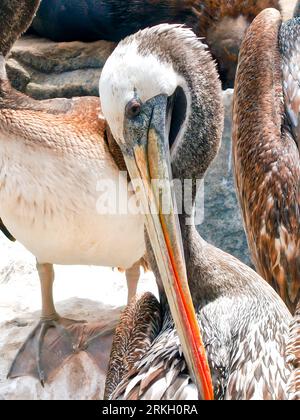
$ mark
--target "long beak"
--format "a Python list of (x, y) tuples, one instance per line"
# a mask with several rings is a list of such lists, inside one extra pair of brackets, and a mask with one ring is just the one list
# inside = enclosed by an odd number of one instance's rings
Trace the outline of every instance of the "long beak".
[[(146, 227), (170, 308), (188, 367), (194, 379), (201, 397), (208, 400), (214, 399), (213, 387), (205, 350), (201, 336), (188, 284), (181, 234), (178, 218), (175, 211), (175, 200), (171, 185), (171, 173), (170, 156), (166, 126), (167, 97), (157, 96), (152, 108), (150, 117), (147, 126), (143, 124), (144, 135), (140, 137), (138, 143), (133, 139), (128, 143), (132, 145), (130, 152), (123, 155), (134, 187), (142, 204), (143, 209), (146, 215)], [(125, 130), (125, 135), (133, 136), (135, 130)], [(167, 209), (163, 209), (163, 203)]]

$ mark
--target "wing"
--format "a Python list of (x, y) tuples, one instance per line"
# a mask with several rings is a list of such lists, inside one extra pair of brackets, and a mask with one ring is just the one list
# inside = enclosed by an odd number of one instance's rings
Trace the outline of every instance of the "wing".
[(291, 397), (291, 399), (296, 400), (300, 400), (300, 303), (299, 303), (291, 330), (289, 344), (287, 350), (287, 361), (291, 364), (293, 369), (292, 374), (290, 378), (289, 385), (289, 390)]
[(285, 109), (281, 138), (282, 153), (274, 164), (271, 179), (273, 190), (277, 192), (273, 196), (273, 201), (265, 204), (265, 223), (259, 238), (257, 253), (263, 275), (277, 290), (294, 313), (300, 297), (300, 173), (300, 68), (300, 19), (294, 19), (281, 25), (279, 33), (279, 48), (282, 60), (283, 89)]
[(116, 395), (120, 393), (120, 384), (126, 383), (129, 373), (135, 370), (135, 366), (147, 352), (150, 347), (152, 342), (157, 335), (161, 327), (161, 310), (160, 305), (156, 298), (151, 293), (147, 293), (138, 299), (134, 299), (126, 308), (121, 317), (120, 322), (116, 330), (112, 348), (108, 371), (105, 390), (104, 399), (116, 399)]
[[(276, 307), (276, 300), (274, 300), (274, 306), (268, 312), (268, 302), (266, 302), (265, 309), (266, 313), (262, 313), (258, 322), (248, 325), (243, 323), (239, 331), (239, 338), (238, 345), (235, 345), (231, 356), (230, 369), (228, 377), (228, 384), (225, 397), (226, 400), (287, 400), (289, 396), (287, 386), (288, 381), (291, 371), (285, 359), (286, 342), (288, 337), (288, 322), (282, 322), (282, 312), (274, 310)], [(253, 305), (248, 311), (253, 311)]]
[(180, 348), (179, 340), (172, 322), (168, 323), (164, 322), (164, 326), (157, 337), (145, 352), (141, 359), (134, 364), (117, 387), (111, 397), (113, 399), (138, 400), (198, 400), (198, 392), (187, 371), (185, 362), (182, 354)]
[[(233, 127), (233, 149), (235, 168), (235, 176), (239, 199), (243, 213), (245, 228), (254, 263), (258, 272), (278, 291), (293, 313), (300, 295), (300, 170), (299, 151), (295, 135), (299, 112), (296, 113), (298, 91), (295, 87), (299, 78), (297, 60), (290, 52), (298, 49), (290, 38), (290, 30), (281, 28), (281, 17), (278, 12), (268, 9), (261, 13), (252, 24), (242, 46), (235, 91)], [(282, 64), (288, 79), (287, 90), (286, 109), (284, 105), (283, 79)], [(293, 127), (285, 117), (288, 109), (294, 120)], [(278, 38), (281, 42), (281, 49), (286, 48), (284, 57), (278, 47)], [(289, 61), (286, 57), (293, 57)]]
[(291, 130), (300, 151), (300, 18), (293, 19), (282, 25), (279, 35), (279, 44), (283, 62), (282, 66), (283, 70), (283, 81), (285, 104), (288, 121)]

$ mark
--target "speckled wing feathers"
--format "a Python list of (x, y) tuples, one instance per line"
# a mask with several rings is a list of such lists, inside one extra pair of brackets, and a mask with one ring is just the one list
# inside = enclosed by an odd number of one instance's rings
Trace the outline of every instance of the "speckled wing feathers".
[(289, 343), (287, 350), (287, 358), (288, 362), (292, 365), (293, 370), (289, 382), (288, 386), (288, 390), (290, 394), (290, 399), (295, 400), (300, 400), (300, 301), (298, 306), (291, 329)]
[(198, 392), (187, 371), (186, 366), (181, 350), (180, 343), (170, 316), (164, 318), (164, 323), (158, 336), (146, 350), (142, 358), (136, 361), (131, 370), (124, 376), (122, 381), (111, 395), (111, 399), (140, 400), (181, 400), (198, 399)]
[(286, 110), (292, 131), (299, 149), (300, 151), (300, 17), (283, 24), (279, 34), (279, 39), (280, 51), (282, 56), (283, 82)]
[(150, 293), (146, 293), (139, 299), (135, 298), (127, 307), (121, 316), (120, 322), (116, 330), (112, 348), (106, 383), (104, 399), (116, 399), (123, 390), (124, 383), (127, 383), (127, 378), (131, 376), (132, 372), (135, 372), (135, 366), (150, 347), (152, 342), (158, 334), (161, 327), (161, 310), (158, 300)]
[(268, 334), (264, 329), (263, 323), (251, 326), (250, 331), (247, 326), (240, 329), (240, 342), (233, 352), (230, 365), (230, 375), (228, 379), (228, 383), (225, 400), (288, 400), (288, 391), (286, 386), (290, 373), (285, 360), (285, 356), (282, 349), (285, 349), (285, 343), (288, 336), (288, 327), (282, 323), (279, 317), (280, 312), (274, 312), (273, 319), (269, 319), (268, 326)]
[(300, 295), (299, 266), (300, 254), (300, 226), (299, 222), (300, 206), (300, 175), (299, 152), (289, 122), (284, 119), (285, 113), (282, 77), (282, 58), (278, 46), (281, 17), (277, 11), (268, 8), (257, 17), (249, 30), (242, 47), (235, 91), (233, 126), (233, 149), (236, 183), (252, 258), (258, 271), (278, 292), (294, 313)]
[[(200, 17), (200, 22), (199, 26), (201, 31), (205, 31), (216, 22), (220, 21), (223, 17), (229, 17), (236, 18), (241, 15), (244, 15), (250, 23), (260, 12), (266, 8), (272, 7), (280, 10), (280, 4), (279, 0), (246, 0), (242, 1), (230, 0), (206, 0), (205, 2), (201, 2), (200, 7), (201, 12)], [(205, 34), (207, 33), (203, 32)]]
[(298, 311), (291, 332), (289, 347), (289, 360), (293, 365), (294, 370), (290, 380), (289, 390), (294, 396), (299, 394), (299, 333), (300, 265), (300, 168), (299, 145), (299, 61), (299, 18), (282, 24), (280, 14), (270, 8), (259, 15), (250, 28), (242, 47), (235, 91), (233, 127), (233, 150), (237, 188), (249, 244), (254, 262), (259, 273), (272, 285), (285, 301), (293, 314), (298, 303)]

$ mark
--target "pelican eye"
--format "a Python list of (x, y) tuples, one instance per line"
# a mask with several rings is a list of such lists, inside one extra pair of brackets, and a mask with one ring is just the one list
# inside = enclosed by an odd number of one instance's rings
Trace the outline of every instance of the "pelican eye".
[(141, 103), (136, 99), (132, 99), (132, 100), (128, 102), (125, 109), (125, 113), (126, 117), (131, 119), (137, 117), (141, 112)]

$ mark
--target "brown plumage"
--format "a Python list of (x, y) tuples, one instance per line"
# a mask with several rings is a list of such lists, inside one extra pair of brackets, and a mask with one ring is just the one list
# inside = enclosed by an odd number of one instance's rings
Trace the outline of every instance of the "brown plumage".
[[(250, 29), (242, 47), (236, 84), (234, 107), (233, 149), (234, 155), (236, 183), (253, 260), (259, 273), (275, 288), (294, 313), (299, 297), (300, 281), (300, 225), (299, 221), (300, 201), (300, 164), (298, 142), (293, 124), (288, 115), (288, 109), (299, 108), (299, 86), (297, 89), (297, 67), (293, 70), (293, 64), (289, 64), (278, 49), (278, 40), (281, 18), (278, 12), (268, 10), (260, 15)], [(283, 83), (289, 83), (284, 97)], [(295, 48), (295, 60), (300, 58), (297, 52)]]
[(107, 399), (130, 372), (134, 368), (134, 364), (144, 356), (149, 349), (151, 344), (161, 328), (162, 316), (160, 305), (156, 298), (151, 293), (146, 293), (140, 299), (134, 298), (121, 315), (121, 318), (115, 333), (111, 354), (111, 361), (106, 379), (107, 385), (105, 392), (104, 399)]
[[(7, 55), (16, 40), (16, 33), (21, 34), (26, 31), (33, 18), (35, 13), (40, 5), (40, 0), (28, 0), (26, 9), (15, 1), (7, 1), (3, 0), (5, 1), (1, 1), (0, 14), (1, 29), (0, 30), (0, 52), (5, 56)], [(9, 17), (9, 25), (6, 24), (7, 17)], [(13, 16), (13, 19), (10, 18)]]
[[(235, 91), (233, 124), (233, 149), (235, 168), (236, 185), (244, 219), (245, 227), (253, 260), (258, 272), (272, 285), (286, 303), (293, 314), (300, 303), (300, 164), (299, 150), (300, 140), (299, 124), (300, 120), (300, 73), (299, 69), (300, 25), (299, 19), (295, 19), (283, 24), (279, 13), (273, 9), (268, 9), (260, 14), (253, 23), (242, 45)], [(294, 357), (294, 364), (299, 366), (299, 337), (296, 332), (299, 327), (296, 319), (289, 351)], [(299, 368), (296, 383), (299, 391)]]

